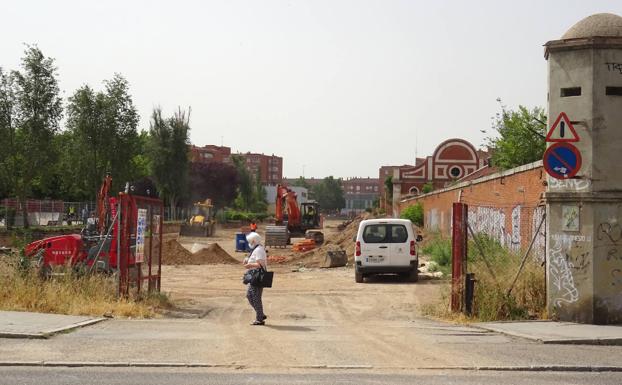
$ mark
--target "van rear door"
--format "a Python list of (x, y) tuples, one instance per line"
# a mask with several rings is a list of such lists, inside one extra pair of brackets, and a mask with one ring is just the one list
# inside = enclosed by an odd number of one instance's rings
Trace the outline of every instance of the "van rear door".
[(390, 248), (390, 257), (392, 265), (397, 266), (409, 266), (411, 259), (416, 258), (410, 255), (410, 243), (409, 241), (410, 237), (406, 226), (402, 224), (392, 224), (390, 230), (391, 239)]
[(383, 223), (367, 224), (362, 232), (361, 253), (361, 264), (367, 266), (377, 266), (390, 265), (390, 225)]

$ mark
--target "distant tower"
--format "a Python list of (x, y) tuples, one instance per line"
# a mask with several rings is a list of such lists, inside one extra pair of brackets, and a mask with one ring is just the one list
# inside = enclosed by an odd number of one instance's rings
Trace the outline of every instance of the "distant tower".
[(622, 17), (612, 14), (596, 14), (583, 19), (567, 31), (560, 40), (549, 41), (546, 45), (545, 57), (548, 61), (548, 121), (547, 151), (544, 157), (544, 164), (549, 174), (546, 196), (547, 209), (547, 303), (549, 315), (567, 321), (602, 324), (622, 322)]

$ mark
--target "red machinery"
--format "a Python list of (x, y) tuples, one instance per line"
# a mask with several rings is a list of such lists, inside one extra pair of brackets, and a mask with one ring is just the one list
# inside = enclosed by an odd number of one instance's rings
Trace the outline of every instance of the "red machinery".
[[(41, 269), (43, 275), (50, 276), (56, 266), (70, 266), (74, 268), (110, 273), (118, 271), (120, 275), (120, 286), (125, 294), (130, 284), (130, 277), (135, 280), (140, 291), (141, 280), (148, 280), (149, 288), (159, 288), (161, 258), (162, 200), (120, 192), (118, 197), (109, 197), (112, 178), (107, 174), (98, 193), (97, 202), (97, 221), (92, 218), (80, 234), (73, 234), (51, 237), (30, 243), (25, 248), (25, 255), (33, 260)], [(131, 267), (138, 272), (135, 274), (130, 272)]]
[(284, 246), (284, 244), (289, 244), (291, 238), (296, 237), (303, 236), (310, 239), (314, 239), (317, 244), (321, 244), (324, 239), (323, 233), (317, 229), (322, 229), (322, 219), (319, 213), (319, 205), (314, 202), (301, 203), (299, 207), (296, 193), (284, 185), (278, 184), (276, 190), (276, 201), (275, 226), (268, 226), (266, 230), (266, 238), (265, 242), (267, 246)]

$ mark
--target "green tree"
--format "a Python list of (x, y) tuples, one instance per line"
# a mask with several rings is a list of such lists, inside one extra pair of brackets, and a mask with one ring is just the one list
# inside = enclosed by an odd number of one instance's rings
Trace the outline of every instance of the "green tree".
[(433, 191), (434, 189), (434, 187), (432, 183), (430, 182), (426, 182), (422, 187), (422, 193), (425, 194), (426, 194)]
[(546, 116), (543, 108), (535, 107), (531, 110), (521, 105), (517, 110), (510, 110), (502, 104), (500, 99), (497, 99), (501, 105), (501, 112), (496, 115), (492, 127), (497, 133), (493, 136), (486, 138), (488, 146), (492, 148), (492, 164), (505, 170), (542, 159), (546, 146), (545, 140), (546, 132)]
[(238, 195), (235, 200), (235, 207), (241, 210), (250, 210), (254, 199), (255, 194), (253, 179), (247, 167), (245, 158), (241, 155), (232, 155), (231, 159), (237, 171), (239, 187), (238, 188)]
[(385, 189), (387, 193), (387, 198), (388, 200), (392, 200), (393, 196), (393, 176), (391, 175), (386, 177), (384, 183)]
[(404, 219), (409, 219), (413, 223), (418, 226), (423, 226), (424, 212), (422, 203), (419, 202), (414, 205), (409, 206), (402, 211), (400, 217)]
[(14, 175), (15, 169), (14, 160), (15, 162), (15, 150), (16, 128), (17, 116), (14, 77), (9, 73), (5, 73), (0, 67), (0, 167), (0, 199), (7, 197), (14, 192), (13, 186), (15, 185)]
[(146, 160), (142, 154), (145, 138), (140, 137), (137, 130), (139, 118), (129, 93), (129, 83), (120, 74), (115, 74), (111, 80), (104, 81), (105, 90), (96, 92), (88, 84), (81, 87), (70, 97), (67, 109), (67, 129), (69, 133), (63, 142), (63, 158), (61, 162), (65, 170), (72, 169), (76, 172), (62, 174), (64, 188), (69, 196), (79, 199), (93, 199), (105, 174), (111, 172), (113, 179), (113, 191), (119, 191), (123, 189), (126, 182), (135, 180), (146, 175)]
[(111, 80), (104, 81), (105, 87), (106, 110), (105, 119), (106, 125), (115, 133), (111, 139), (113, 147), (109, 159), (113, 177), (113, 188), (118, 191), (122, 189), (126, 182), (134, 180), (141, 176), (134, 168), (133, 158), (137, 154), (140, 144), (137, 127), (139, 122), (139, 116), (129, 91), (129, 83), (124, 77), (119, 74), (115, 74)]
[(150, 124), (150, 132), (149, 159), (156, 182), (162, 196), (168, 203), (174, 216), (176, 208), (187, 192), (189, 165), (189, 152), (190, 113), (180, 109), (169, 119), (163, 118), (160, 107), (154, 109)]
[(345, 207), (345, 200), (342, 186), (341, 179), (335, 179), (332, 175), (323, 179), (318, 185), (313, 188), (314, 195), (319, 204), (322, 209), (331, 211), (341, 209)]
[(13, 158), (15, 190), (23, 208), (24, 225), (28, 227), (26, 199), (31, 193), (33, 184), (37, 179), (43, 183), (50, 178), (50, 171), (56, 160), (56, 154), (51, 144), (55, 134), (59, 129), (59, 124), (63, 110), (57, 78), (57, 69), (52, 58), (46, 57), (41, 50), (33, 46), (27, 46), (21, 65), (21, 71), (12, 71), (15, 84), (16, 126)]

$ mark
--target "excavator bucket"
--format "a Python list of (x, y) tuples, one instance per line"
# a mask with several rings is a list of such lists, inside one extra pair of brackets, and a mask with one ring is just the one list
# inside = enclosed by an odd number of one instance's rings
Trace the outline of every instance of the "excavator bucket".
[(197, 237), (208, 237), (211, 235), (209, 226), (197, 225), (182, 224), (180, 230), (180, 236)]

